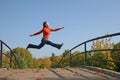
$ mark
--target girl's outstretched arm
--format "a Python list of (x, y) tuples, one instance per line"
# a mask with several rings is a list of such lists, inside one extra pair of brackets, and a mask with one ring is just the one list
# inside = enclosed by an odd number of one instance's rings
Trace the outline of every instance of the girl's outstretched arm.
[(33, 34), (32, 34), (28, 36), (32, 36), (31, 37), (39, 34), (43, 32), (43, 29)]
[(64, 27), (60, 28), (55, 28), (53, 29), (52, 27), (51, 31), (57, 31), (63, 29)]

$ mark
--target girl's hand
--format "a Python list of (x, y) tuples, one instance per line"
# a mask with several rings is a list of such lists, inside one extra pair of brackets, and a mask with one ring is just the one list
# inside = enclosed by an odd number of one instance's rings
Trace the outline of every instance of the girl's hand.
[(63, 29), (65, 27), (60, 28)]
[(29, 35), (31, 37), (34, 35)]

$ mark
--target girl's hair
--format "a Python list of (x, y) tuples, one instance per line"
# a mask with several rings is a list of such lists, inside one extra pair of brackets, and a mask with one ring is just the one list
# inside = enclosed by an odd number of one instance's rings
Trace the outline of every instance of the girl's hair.
[(46, 23), (48, 22), (46, 21), (44, 22), (43, 23), (43, 28), (44, 28)]

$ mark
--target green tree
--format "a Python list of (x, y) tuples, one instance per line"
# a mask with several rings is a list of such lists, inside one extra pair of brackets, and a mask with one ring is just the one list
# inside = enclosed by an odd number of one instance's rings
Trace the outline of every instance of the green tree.
[(20, 69), (25, 68), (32, 68), (33, 67), (32, 63), (33, 65), (32, 60), (32, 54), (27, 50), (23, 48), (18, 47), (14, 49), (13, 48), (13, 53), (14, 57), (13, 55), (13, 61), (14, 61), (16, 66), (18, 67), (16, 68), (22, 68)]
[(33, 68), (38, 68), (39, 66), (38, 59), (34, 58), (33, 57), (32, 63), (33, 61), (33, 66), (32, 64)]
[(74, 66), (79, 66), (84, 64), (84, 54), (81, 54), (80, 51), (76, 51), (72, 53), (71, 65)]
[(10, 66), (10, 51), (9, 50), (7, 51), (4, 49), (2, 52), (2, 67), (4, 67), (9, 68)]
[(38, 58), (40, 59), (37, 59), (38, 68), (44, 68), (43, 62), (43, 58)]
[(4, 67), (9, 68), (10, 66), (10, 61), (9, 57), (8, 57), (4, 55), (3, 54), (2, 59), (3, 60), (2, 67)]
[(55, 67), (60, 67), (60, 64), (59, 63), (61, 59), (61, 55), (59, 56), (55, 56), (55, 64), (56, 62)]
[(60, 66), (59, 61), (60, 63), (61, 57), (62, 56), (55, 56), (54, 52), (51, 57), (51, 66), (52, 68), (56, 68)]
[[(96, 51), (98, 52), (94, 52), (92, 57), (96, 59), (98, 59), (98, 61), (92, 61), (92, 64), (95, 66), (101, 67), (109, 69), (114, 70), (115, 66), (114, 62), (104, 61), (99, 61), (100, 59), (103, 60), (111, 60), (112, 61), (113, 60), (111, 55), (111, 51)], [(98, 40), (94, 41), (92, 46), (92, 50), (96, 50), (105, 49), (112, 49), (113, 47), (113, 43), (110, 42), (111, 38), (104, 38), (106, 39)]]
[(69, 67), (70, 65), (70, 54), (69, 50), (65, 50), (64, 55), (63, 53), (61, 64), (60, 62), (61, 65), (59, 66), (64, 67)]
[(44, 68), (50, 68), (51, 66), (51, 62), (50, 57), (45, 57), (43, 60), (42, 66), (44, 66)]
[[(103, 52), (99, 51), (97, 52), (93, 52), (92, 54), (92, 58), (95, 59), (99, 59), (97, 60), (93, 60), (92, 63), (93, 66), (102, 67), (106, 66), (105, 65), (105, 62), (99, 60), (105, 59)], [(98, 50), (103, 49), (104, 40), (99, 41), (101, 40), (98, 40), (94, 41), (92, 46), (92, 50)], [(102, 64), (102, 65), (101, 66), (101, 64)]]
[(112, 57), (114, 61), (118, 61), (115, 63), (116, 67), (115, 70), (120, 72), (120, 46), (120, 42), (114, 45), (114, 49), (119, 49), (119, 50), (112, 51), (111, 54), (112, 52)]
[(56, 54), (52, 53), (51, 60), (51, 67), (54, 68), (55, 68), (57, 64), (55, 60), (55, 55)]

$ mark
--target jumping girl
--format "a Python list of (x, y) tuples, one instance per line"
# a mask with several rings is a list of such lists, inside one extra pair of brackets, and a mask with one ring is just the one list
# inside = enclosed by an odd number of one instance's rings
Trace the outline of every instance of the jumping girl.
[(33, 36), (43, 33), (43, 38), (41, 39), (41, 43), (39, 45), (29, 44), (28, 45), (26, 48), (26, 49), (30, 48), (34, 48), (39, 49), (41, 48), (46, 44), (50, 45), (56, 48), (61, 49), (62, 45), (63, 47), (63, 43), (61, 44), (57, 44), (52, 42), (48, 40), (51, 32), (54, 31), (52, 32), (57, 31), (63, 29), (65, 27), (59, 28), (51, 28), (50, 29), (49, 24), (46, 20), (44, 23), (43, 21), (43, 29), (31, 35), (28, 35), (32, 37)]

